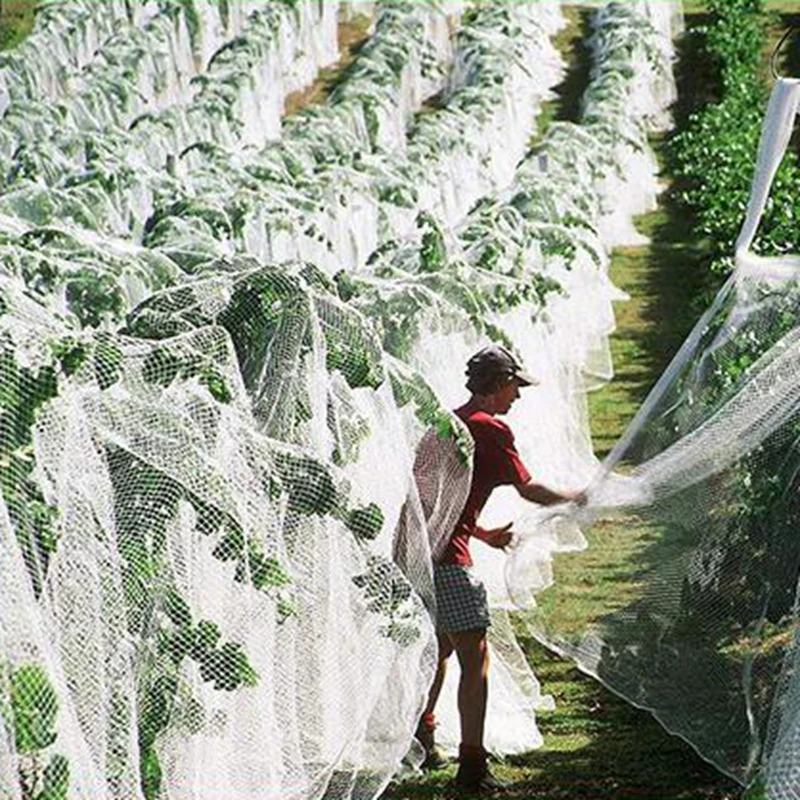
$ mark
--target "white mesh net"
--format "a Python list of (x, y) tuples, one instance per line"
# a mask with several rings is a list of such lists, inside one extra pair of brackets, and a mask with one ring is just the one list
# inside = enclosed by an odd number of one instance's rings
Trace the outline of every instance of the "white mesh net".
[(744, 784), (757, 784), (769, 799), (798, 798), (797, 761), (798, 716), (796, 695), (798, 552), (797, 534), (799, 298), (798, 257), (763, 258), (749, 252), (772, 180), (788, 143), (800, 99), (797, 82), (778, 83), (768, 113), (748, 215), (738, 245), (735, 272), (696, 327), (593, 482), (588, 508), (572, 515), (534, 520), (508, 567), (509, 588), (521, 603), (548, 579), (547, 545), (570, 536), (579, 547), (584, 544), (581, 528), (602, 560), (612, 565), (621, 541), (632, 538), (636, 575), (625, 574), (626, 564), (618, 563), (619, 597), (616, 607), (556, 624), (558, 604), (539, 611), (533, 623), (539, 636), (578, 660), (582, 667), (640, 706), (651, 710), (668, 729), (686, 738), (703, 756)]
[[(471, 440), (450, 409), (462, 399), (463, 363), (477, 347), (493, 339), (512, 345), (543, 382), (511, 420), (524, 458), (545, 482), (575, 486), (594, 472), (583, 399), (586, 388), (612, 374), (604, 339), (613, 327), (606, 249), (630, 238), (630, 218), (653, 202), (656, 166), (645, 141), (671, 101), (670, 34), (677, 10), (646, 2), (606, 5), (594, 19), (594, 66), (580, 125), (556, 124), (537, 153), (525, 154), (536, 115), (562, 70), (550, 38), (562, 24), (558, 3), (361, 2), (351, 11), (374, 13), (370, 37), (325, 102), (280, 120), (285, 98), (336, 58), (336, 2), (129, 2), (47, 4), (28, 43), (0, 59), (0, 254), (0, 456), (3, 464), (0, 515), (0, 795), (15, 799), (375, 798), (405, 756), (434, 670), (431, 561), (460, 514), (470, 479)], [(494, 605), (492, 703), (487, 744), (500, 753), (538, 746), (535, 709), (548, 704), (512, 635), (501, 558), (481, 554)], [(514, 498), (500, 494), (487, 513), (503, 520), (520, 512)], [(455, 743), (455, 703), (444, 696), (444, 739)], [(547, 414), (548, 426), (523, 424)]]
[[(219, 323), (249, 331), (259, 309), (251, 308), (250, 319), (221, 316), (192, 331), (151, 342), (145, 339), (146, 315), (131, 318), (140, 338), (75, 336), (53, 322), (43, 326), (40, 311), (6, 280), (4, 284), (4, 408), (7, 414), (5, 506), (25, 563), (9, 559), (5, 598), (14, 599), (14, 582), (29, 587), (26, 603), (4, 610), (4, 658), (10, 666), (11, 700), (24, 706), (14, 722), (20, 772), (39, 770), (51, 737), (85, 747), (82, 756), (54, 748), (70, 762), (70, 797), (137, 796), (139, 782), (146, 796), (213, 796), (223, 791), (243, 797), (307, 796), (333, 780), (360, 797), (376, 793), (408, 747), (422, 687), (431, 679), (431, 623), (420, 597), (426, 586), (424, 569), (416, 591), (392, 559), (393, 534), (403, 504), (408, 563), (420, 571), (429, 559), (424, 519), (400, 454), (413, 452), (379, 352), (369, 364), (324, 339), (326, 321), (310, 307), (308, 294), (280, 316), (269, 353), (262, 355), (258, 379), (294, 359), (295, 373), (284, 375), (297, 406), (276, 416), (272, 392), (248, 392), (247, 357)], [(25, 670), (55, 664), (47, 679), (55, 688), (59, 712), (44, 713), (38, 685), (33, 709), (14, 694), (14, 680), (29, 685)], [(390, 458), (397, 469), (377, 485), (367, 468)], [(42, 645), (19, 615), (29, 607), (45, 631)], [(23, 420), (13, 416), (19, 396), (43, 406)], [(287, 269), (267, 285), (290, 296), (292, 286)], [(321, 413), (326, 449), (317, 447), (310, 428)], [(266, 275), (260, 270), (240, 279), (240, 295)], [(380, 374), (380, 388), (357, 385)], [(339, 335), (349, 323), (344, 313), (334, 329)], [(234, 287), (227, 309), (240, 301)], [(324, 368), (335, 352), (338, 367)], [(359, 483), (370, 491), (359, 500)]]

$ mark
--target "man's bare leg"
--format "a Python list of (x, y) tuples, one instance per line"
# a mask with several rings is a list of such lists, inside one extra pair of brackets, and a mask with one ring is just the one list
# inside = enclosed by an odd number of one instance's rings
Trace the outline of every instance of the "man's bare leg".
[(444, 680), (446, 676), (448, 659), (452, 655), (454, 648), (451, 638), (448, 634), (437, 633), (438, 649), (438, 659), (436, 675), (429, 691), (428, 700), (424, 711), (424, 715), (432, 715), (439, 697)]
[(458, 692), (458, 703), (461, 725), (462, 744), (470, 748), (482, 748), (488, 692), (488, 676), (489, 660), (486, 630), (477, 630), (450, 634), (461, 668), (461, 675)]
[(447, 662), (453, 651), (453, 643), (447, 634), (437, 634), (438, 651), (437, 670), (428, 695), (428, 700), (417, 728), (416, 737), (423, 746), (426, 756), (422, 765), (422, 769), (437, 769), (445, 765), (445, 759), (435, 746), (435, 721), (434, 712), (447, 671)]
[(492, 775), (487, 765), (487, 753), (483, 746), (484, 731), (488, 693), (488, 676), (489, 660), (486, 630), (482, 629), (451, 635), (461, 667), (461, 680), (459, 685), (458, 698), (462, 738), (459, 754), (459, 767), (455, 781), (460, 790), (476, 794), (493, 793), (504, 790), (506, 786)]

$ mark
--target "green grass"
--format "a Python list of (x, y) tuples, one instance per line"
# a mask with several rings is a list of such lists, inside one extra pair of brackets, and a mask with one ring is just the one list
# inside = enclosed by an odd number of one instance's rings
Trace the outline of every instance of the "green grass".
[(588, 8), (575, 6), (564, 6), (562, 10), (567, 24), (555, 35), (554, 44), (559, 53), (570, 53), (570, 64), (562, 82), (555, 88), (553, 98), (544, 102), (536, 121), (536, 127), (529, 143), (532, 149), (541, 142), (554, 121), (568, 121), (575, 122), (579, 121), (580, 107), (584, 88), (588, 81), (591, 64), (591, 54), (586, 44), (590, 31), (589, 24), (592, 11)]
[(3, 0), (0, 4), (0, 50), (10, 49), (26, 38), (32, 30), (33, 25), (35, 4), (34, 0)]
[[(691, 220), (684, 209), (678, 208), (674, 190), (663, 196), (658, 210), (638, 220), (637, 228), (651, 239), (649, 246), (620, 248), (613, 254), (610, 275), (613, 283), (629, 294), (630, 300), (616, 303), (617, 334), (610, 340), (615, 377), (612, 382), (588, 396), (595, 452), (601, 457), (606, 455), (622, 434), (657, 379), (667, 366), (716, 288), (715, 284), (708, 276), (709, 251), (706, 242), (695, 240)], [(664, 142), (654, 141), (656, 152), (663, 152)]]

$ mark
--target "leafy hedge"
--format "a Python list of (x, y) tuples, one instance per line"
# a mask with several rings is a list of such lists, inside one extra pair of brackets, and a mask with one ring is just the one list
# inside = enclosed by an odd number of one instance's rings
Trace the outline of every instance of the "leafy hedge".
[[(688, 187), (682, 198), (697, 215), (701, 232), (709, 237), (714, 257), (712, 271), (726, 273), (732, 269), (731, 255), (745, 213), (756, 161), (756, 156), (769, 90), (764, 71), (769, 19), (762, 0), (709, 0), (710, 21), (704, 32), (706, 50), (719, 71), (721, 99), (691, 117), (687, 127), (674, 141), (674, 152), (679, 168), (678, 177), (686, 180)], [(800, 157), (795, 153), (789, 153), (777, 175), (754, 248), (758, 253), (773, 254), (800, 251), (800, 227), (796, 224), (800, 211)]]

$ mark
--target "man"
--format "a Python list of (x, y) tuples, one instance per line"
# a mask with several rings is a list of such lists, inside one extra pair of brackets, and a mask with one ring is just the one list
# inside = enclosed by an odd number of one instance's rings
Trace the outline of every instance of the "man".
[(425, 767), (436, 767), (442, 762), (434, 746), (434, 710), (443, 682), (449, 657), (455, 652), (461, 668), (458, 703), (461, 726), (461, 742), (456, 782), (459, 788), (472, 793), (491, 792), (503, 787), (489, 772), (483, 741), (488, 686), (487, 682), (488, 668), (487, 631), (490, 621), (485, 587), (474, 574), (469, 541), (474, 536), (494, 548), (505, 548), (512, 539), (511, 524), (487, 530), (477, 525), (478, 517), (495, 487), (512, 484), (523, 499), (543, 505), (582, 500), (580, 493), (560, 493), (534, 482), (516, 450), (511, 429), (496, 417), (507, 413), (520, 395), (519, 389), (536, 383), (507, 349), (491, 344), (474, 355), (467, 364), (467, 389), (472, 393), (469, 401), (455, 412), (468, 428), (475, 442), (472, 480), (466, 504), (442, 556), (434, 566), (439, 654), (438, 669), (416, 734), (426, 751)]

